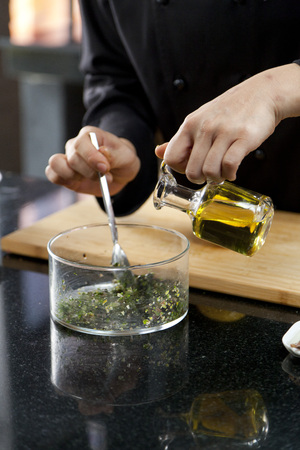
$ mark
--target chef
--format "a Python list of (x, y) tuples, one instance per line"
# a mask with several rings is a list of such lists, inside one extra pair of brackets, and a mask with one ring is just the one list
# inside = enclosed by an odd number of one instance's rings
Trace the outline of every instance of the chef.
[[(177, 172), (184, 174), (190, 182), (200, 184), (209, 179), (219, 181), (229, 179), (244, 187), (271, 196), (277, 209), (300, 212), (300, 66), (300, 0), (82, 0), (80, 5), (83, 26), (81, 69), (85, 73), (84, 98), (86, 110), (82, 128), (77, 136), (66, 143), (66, 151), (52, 156), (46, 169), (48, 180), (76, 191), (101, 196), (97, 173), (106, 174), (117, 215), (129, 214), (142, 205), (152, 192), (157, 179), (158, 155)], [(93, 147), (88, 134), (95, 130), (100, 146), (99, 152)], [(163, 143), (154, 150), (159, 135)]]

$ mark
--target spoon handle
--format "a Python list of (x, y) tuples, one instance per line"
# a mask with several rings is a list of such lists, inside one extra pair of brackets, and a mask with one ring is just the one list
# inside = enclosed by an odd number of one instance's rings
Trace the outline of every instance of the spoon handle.
[[(104, 207), (107, 214), (110, 228), (112, 236), (113, 243), (118, 243), (118, 234), (116, 224), (115, 217), (110, 194), (106, 177), (105, 175), (101, 176), (99, 172), (99, 178), (101, 190), (103, 198)], [(90, 135), (91, 141), (95, 148), (99, 150), (99, 146), (95, 132), (91, 132)]]

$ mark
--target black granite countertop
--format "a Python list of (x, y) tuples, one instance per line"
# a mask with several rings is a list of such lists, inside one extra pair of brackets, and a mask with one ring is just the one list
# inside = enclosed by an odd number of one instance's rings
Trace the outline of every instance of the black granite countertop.
[[(189, 314), (181, 323), (170, 329), (151, 334), (138, 336), (106, 337), (86, 335), (65, 329), (51, 321), (49, 314), (48, 266), (46, 262), (5, 254), (1, 254), (0, 278), (0, 448), (4, 450), (34, 449), (155, 450), (229, 449), (250, 447), (265, 449), (298, 449), (300, 440), (300, 361), (293, 359), (282, 345), (281, 338), (291, 325), (299, 319), (299, 309), (286, 307), (191, 289)], [(0, 182), (0, 223), (2, 235), (24, 226), (73, 202), (76, 198), (66, 190), (53, 186), (45, 180), (36, 180), (3, 173)]]

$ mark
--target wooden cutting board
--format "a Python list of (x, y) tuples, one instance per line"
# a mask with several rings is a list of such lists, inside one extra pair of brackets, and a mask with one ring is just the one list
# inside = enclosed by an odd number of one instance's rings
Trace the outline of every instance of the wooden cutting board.
[[(300, 214), (276, 211), (272, 226), (265, 245), (257, 254), (250, 258), (208, 243), (193, 236), (189, 217), (183, 213), (170, 208), (164, 208), (157, 212), (152, 205), (152, 197), (134, 214), (117, 220), (118, 223), (140, 223), (157, 225), (176, 230), (185, 234), (190, 241), (190, 283), (191, 287), (230, 294), (254, 299), (300, 307)], [(73, 227), (93, 223), (106, 223), (107, 219), (105, 214), (99, 207), (95, 199), (91, 196), (63, 210), (53, 214), (37, 222), (30, 227), (18, 230), (2, 238), (1, 243), (3, 251), (37, 258), (47, 259), (47, 242), (56, 234)]]

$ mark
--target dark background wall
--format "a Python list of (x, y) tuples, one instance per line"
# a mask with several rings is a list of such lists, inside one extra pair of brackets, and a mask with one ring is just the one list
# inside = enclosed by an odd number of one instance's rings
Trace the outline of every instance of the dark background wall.
[[(20, 143), (18, 97), (18, 85), (17, 80), (13, 80), (4, 74), (2, 63), (0, 65), (0, 170), (4, 170), (13, 171), (19, 173), (20, 171), (20, 150), (19, 152)], [(8, 0), (0, 0), (0, 36), (9, 36), (8, 25), (9, 19), (8, 4)], [(0, 55), (0, 62), (1, 60), (1, 53)]]

